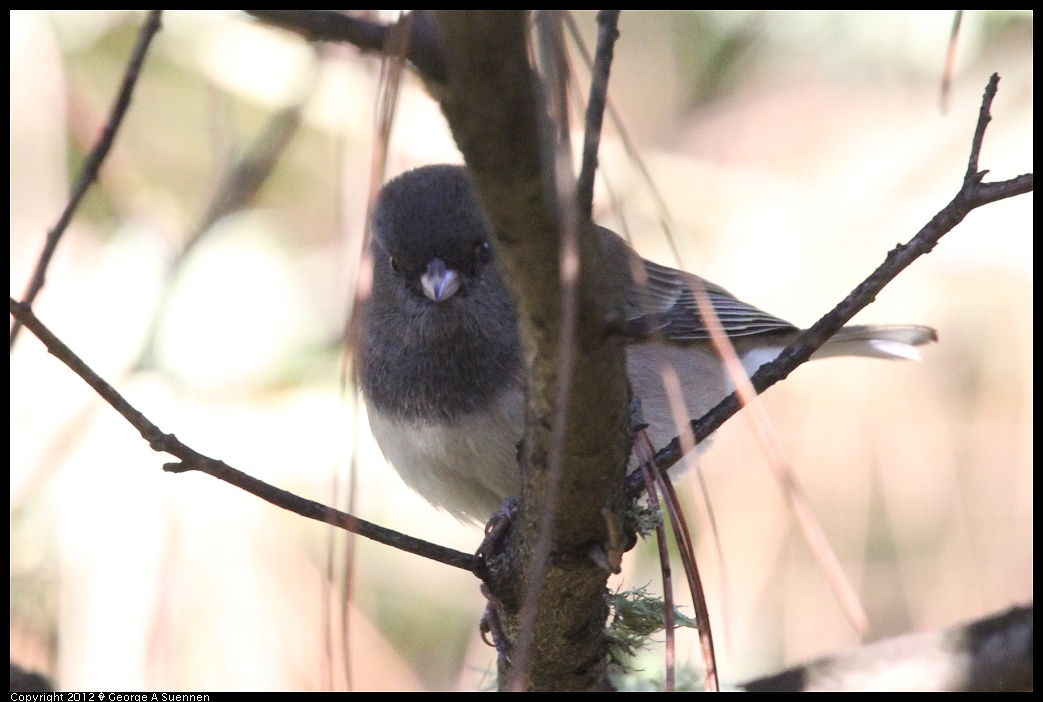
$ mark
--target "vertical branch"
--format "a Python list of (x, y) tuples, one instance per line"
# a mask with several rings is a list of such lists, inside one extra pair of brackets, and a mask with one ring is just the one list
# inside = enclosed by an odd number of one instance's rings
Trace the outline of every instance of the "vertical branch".
[[(622, 310), (622, 292), (608, 283), (595, 233), (589, 226), (577, 226), (577, 245), (562, 252), (562, 224), (554, 203), (560, 191), (555, 183), (547, 106), (527, 58), (526, 14), (498, 12), (437, 13), (437, 24), (444, 51), (447, 79), (440, 101), (493, 232), (497, 264), (516, 305), (526, 377), (526, 424), (522, 449), (522, 501), (519, 516), (506, 540), (506, 558), (487, 558), (488, 578), (506, 635), (516, 641), (527, 584), (534, 575), (542, 512), (549, 499), (553, 512), (550, 549), (523, 680), (518, 684), (525, 689), (603, 689), (608, 686), (605, 627), (608, 610), (605, 586), (608, 574), (589, 554), (592, 545), (609, 541), (602, 508), (623, 506), (620, 486), (626, 467), (626, 386), (622, 341), (607, 333), (607, 309)], [(560, 386), (562, 338), (571, 324), (575, 330), (563, 431), (553, 438)], [(554, 490), (550, 467), (552, 453), (560, 451), (563, 478)], [(518, 651), (500, 661), (501, 685), (516, 667)], [(564, 284), (571, 276), (576, 278), (576, 301), (563, 306)], [(574, 304), (575, 318), (570, 322), (562, 316)], [(574, 207), (575, 190), (567, 186), (569, 204)]]
[(617, 27), (620, 10), (599, 10), (597, 18), (599, 30), (595, 58), (591, 71), (591, 84), (585, 119), (585, 131), (581, 170), (577, 187), (578, 212), (582, 218), (590, 219), (592, 211), (594, 183), (598, 161), (600, 139), (606, 105), (609, 76), (614, 53), (614, 45), (619, 36)]
[(558, 341), (557, 378), (547, 471), (545, 498), (539, 510), (537, 536), (526, 584), (519, 632), (516, 643), (513, 674), (508, 689), (519, 690), (527, 670), (542, 588), (552, 544), (553, 527), (563, 469), (565, 438), (575, 356), (580, 259), (575, 184), (573, 180), (568, 107), (568, 69), (562, 30), (561, 11), (546, 10), (538, 12), (535, 24), (539, 38), (539, 56), (543, 71), (543, 87), (548, 99), (548, 110), (556, 131), (553, 153), (556, 192), (555, 203), (561, 238), (559, 267), (561, 291), (561, 324)]

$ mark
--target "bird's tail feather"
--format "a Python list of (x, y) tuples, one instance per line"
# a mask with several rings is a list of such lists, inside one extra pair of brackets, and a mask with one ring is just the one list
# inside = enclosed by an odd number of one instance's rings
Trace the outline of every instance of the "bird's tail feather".
[(918, 360), (922, 357), (916, 347), (937, 341), (937, 333), (933, 328), (917, 325), (855, 325), (841, 328), (812, 358), (821, 358), (841, 356), (857, 356), (895, 359)]

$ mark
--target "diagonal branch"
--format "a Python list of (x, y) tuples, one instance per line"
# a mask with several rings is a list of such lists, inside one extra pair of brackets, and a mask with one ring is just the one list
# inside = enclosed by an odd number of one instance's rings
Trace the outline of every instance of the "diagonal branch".
[(155, 451), (174, 455), (180, 462), (164, 464), (164, 470), (175, 473), (197, 471), (210, 475), (246, 491), (274, 505), (308, 518), (334, 526), (384, 544), (465, 570), (474, 571), (474, 556), (402, 534), (267, 484), (220, 461), (203, 455), (181, 442), (172, 434), (165, 433), (125, 399), (119, 392), (96, 373), (36, 317), (29, 305), (10, 299), (10, 313), (44, 344), (48, 351), (71, 369), (136, 429)]
[[(299, 34), (309, 40), (348, 43), (364, 51), (384, 53), (394, 26), (330, 10), (244, 10), (250, 15), (264, 22)], [(445, 66), (439, 43), (436, 39), (431, 11), (415, 10), (399, 19), (398, 24), (409, 22), (409, 35), (407, 59), (413, 64), (424, 79), (440, 83), (445, 81)]]
[[(783, 379), (804, 362), (858, 312), (871, 303), (887, 284), (919, 257), (930, 252), (942, 237), (954, 228), (973, 210), (986, 204), (1033, 191), (1033, 174), (1025, 174), (1005, 181), (989, 183), (981, 182), (988, 171), (978, 171), (978, 160), (986, 127), (991, 118), (990, 110), (1000, 78), (994, 73), (986, 87), (971, 147), (968, 169), (961, 187), (950, 203), (941, 210), (906, 244), (900, 244), (890, 251), (883, 263), (832, 310), (804, 332), (773, 361), (761, 367), (750, 380), (759, 394)], [(691, 421), (691, 429), (696, 442), (703, 441), (739, 410), (740, 406), (736, 393), (732, 393), (702, 417)], [(664, 469), (679, 461), (683, 454), (681, 440), (676, 437), (656, 453), (656, 462)], [(627, 493), (634, 496), (643, 490), (643, 483), (638, 475), (628, 477)]]

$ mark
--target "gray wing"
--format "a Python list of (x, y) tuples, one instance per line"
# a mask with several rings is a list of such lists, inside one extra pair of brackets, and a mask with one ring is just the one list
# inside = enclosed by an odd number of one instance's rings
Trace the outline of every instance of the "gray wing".
[(725, 333), (730, 337), (737, 337), (773, 333), (792, 333), (797, 328), (787, 322), (739, 300), (719, 286), (690, 274), (645, 260), (643, 265), (647, 275), (647, 283), (633, 282), (627, 296), (628, 330), (646, 335), (659, 334), (671, 341), (686, 342), (708, 340), (710, 335), (696, 301), (697, 288), (701, 284), (706, 291)]
[(617, 235), (609, 230), (598, 227), (607, 259), (616, 265), (622, 263), (630, 270), (618, 272), (628, 280), (626, 295), (626, 334), (640, 338), (657, 336), (678, 343), (706, 341), (711, 337), (698, 308), (695, 291), (700, 284), (705, 289), (726, 334), (731, 337), (742, 337), (763, 334), (792, 334), (798, 328), (785, 321), (737, 299), (721, 287), (692, 274), (676, 270), (641, 258)]

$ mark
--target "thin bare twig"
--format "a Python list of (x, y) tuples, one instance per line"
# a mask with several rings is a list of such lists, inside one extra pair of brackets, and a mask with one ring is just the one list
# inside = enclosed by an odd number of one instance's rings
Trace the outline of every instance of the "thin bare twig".
[[(669, 693), (675, 690), (674, 644), (675, 638), (674, 611), (672, 573), (664, 520), (659, 519), (655, 527), (657, 545), (663, 585), (663, 606), (666, 647), (665, 664), (665, 688)], [(640, 474), (646, 486), (649, 506), (654, 512), (663, 513), (655, 488), (655, 481), (652, 475), (653, 466), (649, 460), (642, 460), (636, 473)]]
[(212, 476), (246, 491), (274, 505), (311, 519), (329, 524), (381, 543), (469, 571), (474, 571), (474, 555), (453, 550), (393, 531), (265, 483), (222, 462), (199, 453), (181, 442), (172, 434), (165, 433), (134, 407), (113, 387), (96, 373), (36, 317), (29, 305), (10, 299), (10, 313), (44, 344), (49, 352), (70, 368), (136, 429), (155, 451), (174, 455), (180, 462), (164, 464), (164, 471), (177, 473), (195, 470)]
[[(23, 297), (23, 301), (31, 305), (45, 284), (47, 269), (61, 239), (87, 191), (97, 178), (100, 169), (114, 142), (116, 135), (128, 108), (149, 47), (153, 38), (160, 28), (161, 10), (151, 10), (141, 29), (107, 122), (97, 142), (84, 162), (65, 207), (55, 226), (49, 231), (35, 269)], [(22, 324), (16, 320), (10, 331), (10, 348), (12, 349)]]
[[(919, 257), (931, 251), (941, 238), (963, 220), (972, 210), (989, 203), (1029, 192), (1033, 190), (1033, 174), (1025, 174), (1005, 181), (990, 183), (981, 182), (987, 171), (978, 171), (978, 160), (986, 126), (991, 119), (990, 108), (996, 93), (999, 77), (994, 74), (986, 88), (972, 144), (968, 168), (962, 186), (951, 202), (940, 211), (906, 244), (900, 244), (889, 252), (884, 262), (832, 310), (804, 332), (773, 361), (761, 367), (750, 380), (758, 394), (786, 377), (804, 362), (858, 312), (873, 301), (878, 293), (903, 270)], [(691, 421), (691, 429), (696, 441), (703, 441), (741, 408), (736, 393), (732, 393), (702, 417)], [(677, 462), (683, 455), (681, 440), (677, 436), (656, 454), (656, 462), (665, 469)], [(638, 495), (644, 488), (639, 475), (628, 477), (627, 494)]]
[[(847, 577), (793, 470), (769, 418), (761, 404), (746, 372), (739, 361), (731, 341), (726, 335), (704, 286), (696, 279), (691, 287), (701, 315), (709, 330), (712, 344), (724, 364), (727, 374), (735, 388), (741, 405), (747, 409), (745, 416), (786, 501), (797, 520), (802, 535), (835, 593), (846, 618), (861, 636), (869, 630), (868, 618), (853, 586)], [(677, 426), (685, 429), (683, 414), (676, 417)], [(689, 447), (695, 443), (687, 433), (682, 435)]]
[(706, 602), (705, 593), (694, 552), (694, 545), (680, 501), (669, 475), (655, 467), (653, 472), (664, 496), (664, 503), (674, 506), (668, 510), (680, 554), (684, 565), (684, 569), (693, 603), (693, 608), (698, 627), (700, 646), (704, 661), (706, 690), (710, 692), (719, 692), (719, 684), (715, 651), (708, 607)]
[[(612, 101), (606, 95), (605, 107), (613, 124), (630, 164), (637, 169), (656, 205), (656, 209), (662, 214), (662, 226), (667, 236), (667, 241), (674, 259), (678, 262), (682, 261), (672, 233), (674, 228), (668, 214), (669, 210), (666, 201), (641, 157), (637, 146), (626, 127), (622, 118)], [(567, 27), (584, 62), (593, 73), (594, 61), (579, 32), (578, 26), (570, 13), (567, 17)]]
[(614, 45), (620, 34), (617, 27), (620, 10), (599, 10), (597, 17), (599, 32), (594, 64), (591, 69), (591, 84), (585, 119), (586, 124), (581, 169), (577, 185), (577, 195), (578, 211), (581, 217), (589, 219), (592, 213), (594, 184), (597, 167), (601, 133), (607, 101), (608, 82), (614, 53)]

